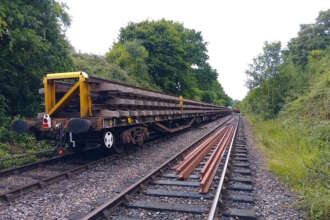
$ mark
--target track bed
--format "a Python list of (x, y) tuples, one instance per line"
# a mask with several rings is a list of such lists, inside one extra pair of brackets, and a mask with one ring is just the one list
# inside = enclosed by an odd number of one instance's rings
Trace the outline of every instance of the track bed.
[[(214, 144), (212, 148), (194, 169), (187, 179), (183, 180), (178, 180), (178, 175), (173, 169), (190, 153), (196, 150), (201, 143), (209, 139), (212, 133), (217, 132), (227, 121), (212, 132), (205, 136), (196, 143), (173, 157), (139, 181), (134, 184), (116, 197), (110, 200), (98, 207), (82, 219), (204, 219), (208, 218), (212, 219), (216, 217), (224, 218), (231, 217), (240, 217), (254, 219), (256, 218), (255, 213), (251, 206), (245, 206), (245, 209), (234, 209), (236, 200), (230, 197), (226, 187), (226, 192), (221, 191), (224, 183), (234, 190), (236, 182), (252, 183), (252, 179), (245, 176), (243, 177), (237, 175), (228, 181), (233, 176), (232, 172), (241, 175), (252, 174), (246, 170), (236, 170), (232, 171), (232, 166), (245, 166), (245, 164), (235, 162), (244, 159), (242, 154), (247, 153), (241, 147), (243, 139), (242, 134), (242, 129), (238, 128), (237, 139), (235, 139), (235, 133), (233, 133), (231, 144), (224, 150), (222, 158), (217, 168), (212, 182), (207, 193), (200, 193), (202, 189), (200, 179), (202, 179), (201, 172), (210, 159), (217, 149), (218, 143)], [(247, 199), (253, 204), (253, 197), (250, 195), (234, 195), (238, 200)], [(215, 205), (217, 212), (220, 208), (227, 211), (225, 215), (220, 214), (212, 210)], [(233, 207), (228, 208), (229, 202), (221, 203), (221, 198), (231, 200)], [(238, 117), (234, 121), (230, 121), (229, 123), (237, 125)], [(233, 160), (230, 156), (232, 151)], [(224, 177), (226, 176), (226, 182)]]

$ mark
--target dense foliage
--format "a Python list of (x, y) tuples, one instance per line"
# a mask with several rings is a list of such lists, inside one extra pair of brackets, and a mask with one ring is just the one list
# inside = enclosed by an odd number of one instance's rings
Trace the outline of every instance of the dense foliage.
[[(281, 111), (286, 104), (296, 99), (307, 91), (310, 85), (310, 82), (320, 74), (326, 74), (329, 69), (330, 51), (330, 9), (319, 14), (315, 24), (302, 25), (297, 37), (292, 39), (288, 44), (288, 49), (281, 50), (281, 46), (279, 42), (270, 43), (266, 42), (263, 49), (263, 53), (254, 59), (247, 72), (249, 78), (247, 82), (250, 92), (241, 105), (246, 111), (254, 113), (266, 119), (273, 118)], [(320, 66), (315, 66), (317, 62)]]
[(18, 114), (25, 115), (33, 115), (39, 108), (38, 90), (41, 80), (43, 74), (48, 72), (67, 71), (72, 68), (72, 60), (69, 54), (70, 46), (66, 40), (64, 33), (65, 29), (70, 23), (69, 17), (62, 5), (53, 0), (40, 0), (36, 1), (20, 0), (2, 0), (0, 4), (0, 97), (0, 114), (7, 114), (14, 115)]
[[(204, 101), (225, 104), (230, 104), (230, 99), (224, 92), (217, 79), (218, 74), (207, 62), (207, 49), (200, 32), (184, 28), (182, 24), (164, 20), (156, 21), (147, 21), (136, 24), (132, 23), (121, 29), (119, 40), (106, 55), (106, 57), (94, 55), (75, 53), (65, 37), (65, 31), (70, 22), (65, 6), (53, 0), (39, 1), (31, 1), (5, 0), (0, 2), (0, 61), (1, 65), (0, 74), (0, 122), (8, 115), (12, 116), (16, 115), (31, 116), (41, 110), (38, 90), (41, 86), (41, 79), (44, 74), (50, 72), (64, 72), (79, 69), (91, 74), (95, 74), (100, 76), (166, 92), (173, 94)], [(194, 64), (197, 68), (192, 68)]]
[[(54, 0), (0, 0), (0, 7), (0, 158), (0, 167), (11, 165), (13, 155), (29, 153), (48, 148), (32, 137), (14, 134), (9, 128), (14, 117), (29, 116), (35, 116), (37, 112), (43, 111), (38, 90), (42, 85), (42, 78), (44, 74), (51, 72), (64, 72), (81, 70), (89, 74), (94, 74), (106, 78), (169, 93), (199, 100), (221, 104), (230, 104), (230, 99), (224, 92), (217, 79), (218, 74), (207, 62), (208, 58), (206, 47), (200, 32), (184, 28), (182, 24), (164, 20), (151, 22), (147, 21), (136, 24), (132, 23), (121, 30), (118, 42), (114, 43), (111, 49), (105, 56), (80, 53), (76, 53), (66, 39), (65, 34), (66, 29), (70, 24), (70, 18), (66, 11), (66, 6)], [(19, 162), (26, 162), (26, 158)], [(193, 65), (199, 68), (192, 68)]]
[(126, 70), (131, 77), (140, 84), (157, 88), (165, 92), (176, 95), (182, 95), (188, 98), (226, 105), (230, 104), (231, 100), (224, 92), (220, 84), (217, 80), (218, 73), (208, 65), (207, 44), (203, 39), (201, 33), (194, 30), (185, 28), (182, 24), (162, 19), (158, 21), (145, 21), (138, 23), (131, 23), (120, 30), (119, 41), (115, 43), (110, 51), (106, 55), (107, 59), (111, 64), (115, 64)]
[(294, 191), (301, 195), (301, 205), (307, 212), (311, 219), (329, 219), (329, 200), (330, 192), (328, 183), (330, 175), (329, 165), (330, 147), (330, 10), (320, 12), (315, 24), (302, 25), (297, 37), (292, 39), (288, 44), (287, 49), (281, 50), (279, 42), (265, 44), (262, 54), (255, 58), (247, 71), (249, 79), (247, 83), (250, 90), (247, 96), (240, 104), (241, 110), (249, 119), (254, 129), (259, 145), (267, 157), (269, 169), (273, 172)]
[(125, 82), (129, 84), (136, 84), (136, 82), (132, 79), (130, 77), (125, 70), (114, 64), (110, 64), (106, 59), (104, 56), (82, 53), (74, 53), (73, 56), (73, 61), (75, 68), (81, 71), (83, 71), (89, 74), (91, 74), (102, 77), (102, 78), (109, 79), (117, 81)]
[[(12, 132), (9, 128), (13, 117), (17, 115), (26, 116), (35, 116), (36, 112), (41, 110), (41, 108), (38, 90), (41, 86), (42, 75), (48, 72), (67, 71), (72, 70), (73, 65), (71, 57), (71, 52), (72, 48), (65, 38), (65, 29), (70, 23), (69, 17), (65, 10), (65, 6), (60, 4), (54, 0), (38, 0), (34, 1), (22, 0), (1, 0), (0, 3), (0, 168), (10, 166), (14, 164), (18, 165), (36, 159), (29, 153), (49, 148), (49, 146), (37, 141), (32, 137), (27, 135), (18, 135)], [(19, 154), (29, 154), (30, 156), (13, 159), (13, 156)]]

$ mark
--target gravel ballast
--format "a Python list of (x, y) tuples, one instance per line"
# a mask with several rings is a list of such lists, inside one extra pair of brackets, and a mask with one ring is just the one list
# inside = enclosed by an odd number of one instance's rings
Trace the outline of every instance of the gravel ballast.
[[(62, 182), (54, 184), (21, 197), (13, 201), (10, 206), (0, 209), (0, 220), (23, 219), (79, 219), (97, 206), (112, 198), (123, 190), (137, 181), (157, 166), (161, 164), (179, 151), (198, 139), (218, 125), (220, 120), (195, 128), (191, 129), (176, 135), (169, 138), (152, 141), (140, 147), (133, 148), (121, 154), (116, 154), (109, 160), (99, 164), (91, 169)], [(295, 209), (296, 197), (282, 184), (281, 184), (276, 176), (267, 170), (266, 162), (262, 153), (257, 149), (250, 125), (244, 120), (245, 125), (244, 128), (248, 143), (249, 153), (252, 168), (255, 174), (255, 179), (256, 199), (255, 208), (259, 219), (304, 219), (303, 214), (300, 210)]]
[(101, 163), (89, 170), (62, 182), (54, 184), (21, 197), (13, 201), (9, 207), (2, 208), (0, 211), (0, 219), (77, 219), (85, 215), (94, 208), (107, 200), (112, 198), (126, 188), (140, 179), (157, 166), (160, 165), (180, 150), (197, 140), (217, 126), (224, 118), (196, 128), (194, 128), (166, 139), (161, 139), (149, 142), (141, 147), (132, 148), (120, 154), (113, 155), (112, 160)]
[(250, 154), (251, 167), (255, 172), (256, 203), (256, 207), (257, 215), (260, 219), (265, 219), (270, 220), (274, 219), (279, 220), (279, 219), (288, 220), (304, 219), (302, 211), (295, 209), (296, 199), (292, 193), (282, 184), (274, 174), (268, 171), (266, 163), (265, 158), (258, 148), (256, 148), (256, 143), (252, 131), (252, 129), (247, 120), (244, 120), (244, 124), (245, 134), (247, 138), (248, 143), (248, 147)]

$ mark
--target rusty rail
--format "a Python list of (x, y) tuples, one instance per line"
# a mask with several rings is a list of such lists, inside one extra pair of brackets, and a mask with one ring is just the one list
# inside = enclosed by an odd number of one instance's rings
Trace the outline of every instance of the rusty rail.
[(228, 165), (231, 154), (232, 149), (234, 141), (234, 140), (236, 136), (240, 121), (240, 117), (239, 115), (239, 119), (235, 127), (235, 129), (232, 136), (226, 159), (221, 175), (220, 180), (218, 184), (218, 186), (216, 190), (215, 196), (212, 203), (209, 214), (208, 215), (208, 220), (212, 220), (215, 219), (215, 216), (218, 205), (220, 199), (221, 191), (222, 190), (225, 177), (227, 170)]
[(178, 173), (177, 178), (180, 179), (187, 179), (189, 176), (203, 159), (207, 153), (209, 153), (211, 149), (212, 149), (214, 145), (223, 134), (224, 133), (224, 129), (222, 128), (209, 138), (197, 147), (194, 151), (187, 155), (184, 159), (179, 165), (175, 167), (176, 172)]
[(224, 154), (225, 150), (232, 135), (233, 131), (233, 129), (231, 125), (226, 131), (227, 131), (223, 138), (222, 139), (217, 145), (215, 150), (210, 157), (207, 162), (204, 166), (201, 172), (201, 177), (202, 179), (200, 183), (200, 192), (202, 193), (206, 193), (208, 192), (219, 165)]
[[(200, 193), (206, 193), (208, 192), (220, 163), (226, 149), (233, 134), (233, 130), (234, 130), (232, 125), (227, 125), (216, 132), (208, 138), (192, 151), (186, 155), (180, 163), (173, 167), (177, 174), (176, 178), (186, 180), (195, 169), (201, 162), (210, 151), (214, 148), (214, 150), (202, 169), (200, 173), (201, 174), (200, 189)], [(229, 120), (230, 123), (233, 120)]]
[(158, 167), (153, 170), (144, 177), (134, 184), (129, 187), (125, 190), (116, 196), (114, 198), (110, 199), (103, 204), (93, 210), (81, 219), (83, 220), (96, 219), (100, 219), (100, 217), (104, 216), (107, 211), (119, 206), (121, 204), (126, 201), (125, 200), (126, 196), (131, 193), (142, 189), (144, 185), (151, 181), (153, 177), (157, 176), (159, 173), (163, 171), (178, 160), (178, 158), (201, 142), (202, 142), (218, 129), (228, 122), (231, 118), (232, 117), (230, 117), (223, 122), (217, 126), (210, 132), (206, 134), (198, 140), (188, 146), (169, 159)]
[[(216, 132), (208, 138), (192, 151), (185, 156), (181, 162), (173, 167), (177, 174), (176, 178), (186, 180), (195, 169), (201, 162), (210, 151), (214, 148), (214, 150), (202, 169), (200, 173), (201, 174), (200, 189), (200, 193), (207, 193), (209, 190), (224, 153), (227, 146), (233, 133), (233, 126), (225, 126)], [(233, 120), (229, 120), (230, 122)]]

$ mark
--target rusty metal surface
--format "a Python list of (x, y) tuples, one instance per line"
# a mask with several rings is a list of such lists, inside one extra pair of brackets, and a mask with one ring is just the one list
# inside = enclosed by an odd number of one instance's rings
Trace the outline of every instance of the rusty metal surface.
[[(216, 132), (208, 138), (192, 151), (184, 156), (183, 160), (172, 168), (177, 172), (176, 178), (186, 180), (195, 169), (199, 165), (206, 155), (210, 153), (212, 149), (214, 149), (209, 158), (203, 167), (200, 172), (201, 177), (200, 186), (200, 193), (207, 193), (209, 190), (217, 169), (219, 166), (222, 158), (232, 136), (234, 130), (232, 125), (227, 125)], [(233, 120), (229, 119), (227, 122), (227, 124)]]
[[(218, 112), (229, 111), (226, 108), (211, 104), (186, 99), (182, 99), (182, 107), (180, 104), (180, 98), (155, 91), (128, 85), (125, 84), (92, 76), (87, 79), (91, 87), (91, 94), (93, 114), (97, 117), (106, 113), (101, 111), (103, 110), (114, 111), (114, 112), (123, 111), (151, 111), (153, 116), (157, 110), (170, 110), (164, 115), (171, 115), (173, 111), (177, 111), (176, 113), (186, 114), (193, 113), (203, 113), (206, 111), (214, 113), (220, 113)], [(75, 112), (70, 110), (77, 108), (79, 101), (79, 97), (77, 96), (71, 98), (70, 103), (61, 110), (55, 117), (59, 117)], [(56, 82), (56, 89), (59, 97), (70, 89), (71, 84), (63, 82)], [(122, 114), (110, 113), (112, 114), (106, 115), (106, 117), (124, 117), (133, 116), (128, 113)], [(142, 117), (146, 115), (141, 114), (137, 116)]]
[(220, 180), (217, 187), (214, 199), (213, 200), (208, 217), (207, 219), (210, 220), (216, 219), (216, 211), (218, 208), (218, 204), (221, 198), (220, 197), (224, 182), (226, 174), (227, 174), (227, 169), (230, 158), (233, 145), (235, 137), (236, 137), (238, 128), (240, 123), (240, 117), (239, 115), (238, 121), (235, 127), (230, 143), (229, 149), (227, 154), (226, 159), (221, 175)]
[(207, 161), (200, 172), (201, 176), (203, 177), (207, 171), (210, 167), (218, 152), (219, 151), (223, 151), (225, 146), (226, 142), (227, 139), (230, 134), (230, 130), (229, 127), (225, 127), (224, 130), (225, 130), (224, 134), (216, 145), (215, 149), (212, 153)]
[(207, 134), (205, 134), (202, 138), (183, 149), (175, 155), (159, 166), (146, 175), (146, 176), (123, 191), (115, 197), (107, 201), (93, 210), (84, 217), (80, 219), (83, 219), (81, 220), (98, 219), (103, 216), (104, 218), (104, 213), (102, 212), (105, 212), (110, 209), (112, 209), (118, 206), (124, 202), (125, 202), (125, 198), (127, 195), (140, 189), (140, 187), (147, 183), (155, 176), (171, 164), (175, 162), (178, 158), (205, 139), (206, 138), (226, 123), (229, 119), (226, 120), (219, 125), (213, 130)]
[(139, 144), (139, 145), (143, 144), (144, 140), (145, 140), (149, 137), (149, 133), (147, 128), (146, 127), (142, 127), (138, 126), (140, 127), (135, 127), (127, 129), (121, 133), (120, 137), (123, 144)]
[(180, 179), (187, 179), (197, 166), (210, 151), (223, 133), (223, 129), (221, 129), (212, 136), (205, 141), (192, 152), (189, 154), (185, 156), (185, 158), (175, 169), (177, 173), (177, 178)]
[(224, 154), (224, 151), (226, 147), (227, 147), (231, 137), (232, 137), (233, 130), (232, 126), (227, 129), (227, 131), (228, 131), (222, 140), (220, 141), (215, 150), (203, 168), (201, 172), (201, 175), (202, 179), (200, 183), (200, 192), (203, 193), (207, 193), (209, 190), (217, 169)]
[(194, 119), (195, 118), (191, 119), (189, 123), (185, 125), (179, 126), (175, 128), (169, 128), (166, 126), (158, 122), (154, 124), (156, 125), (156, 126), (160, 128), (166, 132), (170, 133), (174, 133), (181, 130), (185, 129), (189, 127), (191, 127), (192, 123), (193, 125)]

